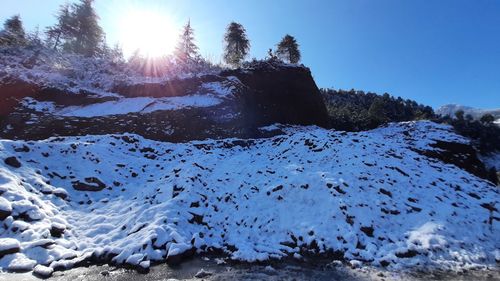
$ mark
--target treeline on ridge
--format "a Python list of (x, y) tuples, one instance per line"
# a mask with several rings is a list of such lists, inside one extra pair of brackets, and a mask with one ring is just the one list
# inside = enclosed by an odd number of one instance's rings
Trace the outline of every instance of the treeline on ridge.
[(372, 129), (389, 122), (397, 122), (427, 119), (435, 119), (436, 117), (432, 108), (418, 103), (412, 100), (393, 97), (386, 93), (382, 95), (375, 94), (370, 92), (366, 93), (362, 91), (350, 90), (320, 89), (321, 93), (329, 114), (331, 126), (336, 129), (350, 131), (359, 131)]

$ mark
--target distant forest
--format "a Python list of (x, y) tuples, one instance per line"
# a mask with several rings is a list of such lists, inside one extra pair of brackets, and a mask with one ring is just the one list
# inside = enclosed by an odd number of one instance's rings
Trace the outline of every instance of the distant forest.
[(437, 116), (431, 107), (420, 104), (412, 100), (393, 97), (386, 93), (382, 95), (375, 94), (370, 92), (366, 93), (362, 91), (350, 90), (320, 89), (322, 95), (330, 117), (330, 123), (332, 127), (338, 130), (353, 131), (360, 131), (372, 129), (390, 122), (397, 122), (419, 120), (426, 119), (441, 123), (446, 123), (452, 125), (459, 134), (471, 138), (474, 145), (481, 153), (486, 154), (500, 150), (500, 127), (494, 124), (494, 118), (488, 114), (483, 116), (480, 120), (474, 120), (472, 116), (464, 115), (464, 111), (457, 111), (456, 116), (452, 117), (447, 117)]

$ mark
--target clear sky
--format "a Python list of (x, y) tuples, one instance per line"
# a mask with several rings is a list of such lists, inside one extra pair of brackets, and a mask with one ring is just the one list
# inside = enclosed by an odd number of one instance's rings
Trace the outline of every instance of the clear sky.
[[(170, 24), (168, 33), (174, 33), (190, 18), (201, 53), (216, 61), (220, 60), (222, 49), (222, 37), (228, 23), (233, 20), (242, 23), (247, 30), (252, 45), (250, 57), (263, 58), (271, 48), (287, 33), (296, 37), (301, 47), (304, 64), (311, 68), (318, 86), (346, 89), (352, 88), (380, 93), (386, 92), (436, 107), (448, 103), (454, 103), (485, 108), (500, 108), (500, 0), (333, 0), (305, 0), (301, 1), (281, 0), (249, 0), (245, 1), (227, 0), (186, 0), (180, 1), (140, 0), (96, 0), (95, 4), (108, 40), (112, 44), (123, 39), (129, 32), (122, 28), (136, 22), (140, 25), (143, 20), (128, 16), (127, 10), (134, 9), (148, 10), (167, 18)], [(20, 14), (28, 31), (39, 25), (41, 29), (55, 22), (54, 14), (63, 0), (0, 0), (0, 21), (14, 14)], [(170, 40), (174, 40), (178, 34), (164, 34)]]

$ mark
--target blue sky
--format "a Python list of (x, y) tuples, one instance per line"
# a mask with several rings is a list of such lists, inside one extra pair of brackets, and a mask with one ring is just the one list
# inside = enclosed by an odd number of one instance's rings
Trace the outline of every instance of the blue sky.
[[(226, 25), (233, 20), (241, 23), (246, 27), (252, 46), (250, 57), (262, 58), (287, 32), (296, 37), (301, 47), (304, 64), (310, 67), (318, 86), (348, 89), (352, 88), (380, 93), (386, 92), (436, 107), (448, 103), (454, 103), (485, 108), (500, 108), (500, 0), (362, 0), (326, 1), (312, 0), (297, 1), (275, 0), (232, 1), (226, 0), (143, 1), (121, 0), (96, 0), (96, 7), (110, 44), (120, 40), (118, 23), (123, 15), (123, 6), (138, 7), (152, 10), (171, 19), (177, 29), (190, 18), (202, 54), (218, 61), (222, 51), (222, 38)], [(38, 25), (42, 28), (55, 22), (54, 14), (60, 4), (67, 1), (13, 0), (0, 0), (0, 20), (4, 20), (13, 14), (20, 13), (28, 30)]]

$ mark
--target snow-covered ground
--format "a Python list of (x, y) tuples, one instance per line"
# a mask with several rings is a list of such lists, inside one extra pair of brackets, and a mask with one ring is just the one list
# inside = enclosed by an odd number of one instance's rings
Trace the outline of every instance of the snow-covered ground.
[(466, 268), (480, 266), (493, 266), (500, 258), (500, 237), (498, 229), (499, 188), (454, 166), (420, 155), (417, 150), (432, 149), (429, 145), (436, 140), (467, 142), (447, 126), (423, 121), (396, 124), (370, 131), (355, 133), (336, 132), (315, 127), (286, 127), (286, 134), (268, 139), (248, 140), (231, 139), (173, 144), (151, 141), (135, 135), (117, 135), (53, 138), (42, 141), (0, 141), (0, 199), (0, 215), (6, 216), (0, 228), (0, 267), (4, 270), (32, 270), (38, 263), (40, 272), (71, 267), (92, 255), (112, 258), (113, 262), (149, 267), (151, 261), (165, 260), (193, 248), (200, 252), (211, 248), (222, 249), (233, 259), (248, 261), (261, 261), (292, 256), (300, 260), (306, 252), (341, 251), (352, 266), (361, 263), (387, 266), (391, 269), (410, 267)]

